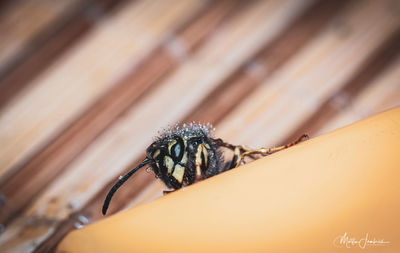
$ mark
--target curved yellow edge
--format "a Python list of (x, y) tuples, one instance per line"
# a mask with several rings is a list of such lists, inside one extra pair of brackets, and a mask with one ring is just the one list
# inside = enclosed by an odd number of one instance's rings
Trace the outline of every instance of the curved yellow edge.
[(186, 252), (360, 252), (363, 247), (370, 252), (400, 252), (400, 107), (398, 107), (322, 136), (312, 139), (290, 148), (170, 194), (144, 205), (138, 206), (72, 232), (64, 238), (58, 248), (58, 252), (167, 252), (171, 253)]

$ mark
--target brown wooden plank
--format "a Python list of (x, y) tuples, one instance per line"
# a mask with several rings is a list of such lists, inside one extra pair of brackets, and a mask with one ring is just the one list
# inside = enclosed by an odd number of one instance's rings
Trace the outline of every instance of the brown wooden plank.
[(30, 46), (29, 44), (38, 36), (55, 25), (63, 19), (63, 14), (68, 15), (68, 13), (81, 5), (78, 0), (68, 1), (54, 1), (32, 0), (27, 0), (25, 1), (15, 1), (7, 7), (7, 11), (2, 12), (0, 16), (0, 30), (2, 34), (0, 41), (0, 78), (4, 73), (4, 72), (8, 67), (7, 66), (15, 58), (26, 48)]
[(209, 122), (215, 125), (227, 114), (235, 108), (240, 102), (243, 99), (256, 89), (263, 82), (261, 81), (275, 71), (294, 55), (320, 31), (327, 24), (329, 20), (341, 10), (347, 4), (351, 1), (318, 1), (299, 17), (273, 41), (254, 56), (250, 57), (250, 60), (221, 85), (216, 88), (199, 106), (189, 113), (184, 121), (189, 122), (194, 121), (205, 122)]
[(15, 2), (16, 1), (7, 0), (5, 0), (0, 2), (0, 15), (2, 15), (6, 12), (11, 8), (12, 8), (12, 7)]
[(335, 93), (319, 107), (317, 111), (313, 114), (300, 125), (297, 130), (285, 139), (282, 143), (289, 142), (299, 136), (303, 133), (307, 133), (311, 135), (315, 134), (332, 118), (340, 113), (352, 104), (352, 100), (356, 99), (359, 94), (370, 85), (375, 78), (396, 59), (400, 53), (400, 30), (398, 30), (389, 37), (387, 39), (359, 68), (352, 78), (347, 81), (342, 88)]
[[(18, 44), (19, 46), (14, 48), (19, 51), (6, 58), (3, 68), (0, 64), (0, 110), (30, 83), (36, 77), (49, 67), (56, 58), (59, 57), (75, 44), (91, 28), (95, 25), (96, 21), (126, 0), (119, 0), (115, 1), (107, 0), (99, 1), (81, 1), (68, 9), (62, 7), (62, 12), (57, 15), (56, 20), (51, 20), (51, 23), (44, 25), (41, 30), (33, 34), (27, 38), (23, 38), (24, 42), (14, 43), (7, 40), (5, 42), (6, 46)], [(96, 17), (92, 16), (95, 9)], [(29, 21), (29, 19), (21, 19), (25, 21)]]
[[(352, 96), (348, 99), (347, 97), (339, 100), (346, 103), (336, 103), (340, 109), (338, 109), (336, 114), (325, 123), (321, 128), (317, 130), (316, 135), (323, 134), (345, 126), (360, 120), (397, 106), (400, 106), (400, 87), (399, 83), (400, 77), (400, 54), (397, 52), (392, 52), (397, 55), (393, 63), (390, 64), (384, 63), (387, 67), (372, 80), (367, 80), (365, 87), (360, 89), (356, 94), (352, 93)], [(380, 56), (380, 58), (384, 58), (384, 56)], [(379, 58), (378, 61), (383, 62)], [(368, 72), (367, 76), (371, 76)]]

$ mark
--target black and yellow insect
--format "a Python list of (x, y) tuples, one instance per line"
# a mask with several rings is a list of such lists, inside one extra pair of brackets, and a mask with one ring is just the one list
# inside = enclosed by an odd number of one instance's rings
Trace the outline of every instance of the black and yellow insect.
[[(135, 168), (119, 179), (111, 189), (107, 195), (103, 206), (102, 213), (106, 214), (110, 202), (113, 195), (124, 182), (128, 180), (130, 176), (143, 166), (150, 165), (156, 176), (162, 180), (168, 188), (175, 190), (185, 186), (210, 177), (239, 166), (244, 163), (244, 157), (257, 158), (253, 155), (268, 155), (296, 144), (308, 136), (304, 135), (294, 142), (280, 147), (272, 148), (249, 149), (243, 146), (238, 146), (227, 143), (220, 139), (213, 138), (213, 127), (209, 124), (205, 125), (192, 123), (188, 125), (184, 124), (182, 128), (177, 125), (175, 128), (167, 130), (146, 149), (146, 158)], [(231, 160), (225, 161), (223, 157), (221, 147), (233, 150), (233, 156)]]

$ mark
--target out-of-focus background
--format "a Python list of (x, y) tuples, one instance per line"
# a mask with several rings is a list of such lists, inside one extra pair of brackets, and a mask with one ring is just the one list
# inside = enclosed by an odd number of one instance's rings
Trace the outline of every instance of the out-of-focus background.
[[(106, 192), (119, 176), (134, 166), (143, 158), (145, 150), (159, 130), (176, 122), (198, 121), (212, 123), (216, 128), (216, 135), (229, 142), (254, 147), (279, 145), (293, 140), (303, 133), (316, 136), (400, 104), (400, 2), (396, 0), (345, 0), (341, 1), (285, 0), (256, 1), (150, 0), (71, 0), (65, 1), (43, 0), (7, 1), (0, 2), (0, 252), (46, 252), (53, 249), (68, 231), (103, 218), (100, 211)], [(116, 194), (111, 204), (110, 213), (151, 200), (162, 195), (163, 185), (143, 169), (128, 181)]]

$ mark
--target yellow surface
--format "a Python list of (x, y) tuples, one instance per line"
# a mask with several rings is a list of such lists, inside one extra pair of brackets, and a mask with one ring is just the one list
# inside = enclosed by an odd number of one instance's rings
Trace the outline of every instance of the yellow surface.
[[(167, 195), (150, 203), (136, 207), (70, 233), (59, 246), (59, 252), (252, 252), (400, 252), (400, 108), (396, 108), (325, 135), (307, 141), (288, 149)], [(385, 240), (381, 246), (369, 244), (362, 250), (367, 235), (369, 240)], [(351, 237), (360, 242), (348, 243), (349, 248), (342, 248)]]

